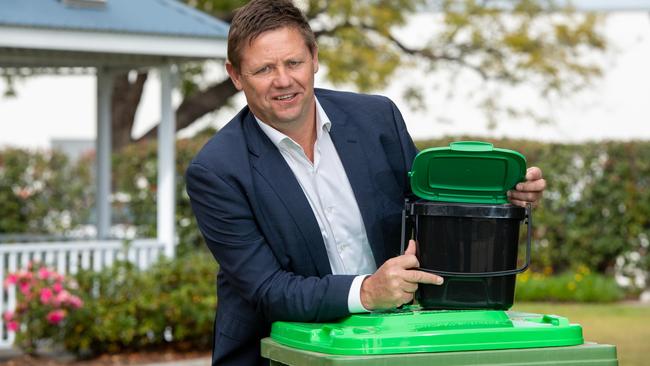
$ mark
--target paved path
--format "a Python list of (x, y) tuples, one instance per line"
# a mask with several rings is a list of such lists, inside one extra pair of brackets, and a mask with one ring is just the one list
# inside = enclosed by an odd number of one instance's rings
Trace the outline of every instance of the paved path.
[[(149, 363), (138, 364), (138, 366), (211, 366), (211, 357), (206, 357), (191, 359), (169, 361)], [(20, 351), (15, 349), (0, 349), (0, 363), (6, 362), (23, 354)], [(70, 363), (70, 366), (74, 366), (75, 363)], [(130, 365), (135, 366), (135, 363)]]

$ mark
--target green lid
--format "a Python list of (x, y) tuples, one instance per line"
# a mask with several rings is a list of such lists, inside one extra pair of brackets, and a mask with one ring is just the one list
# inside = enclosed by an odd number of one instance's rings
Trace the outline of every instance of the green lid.
[(578, 345), (583, 343), (582, 328), (578, 325), (569, 323), (567, 319), (557, 316), (487, 310), (458, 311), (411, 310), (395, 313), (376, 313), (352, 315), (337, 323), (306, 323), (276, 322), (272, 324), (271, 338), (281, 344), (295, 348), (322, 353), (346, 355), (359, 355), (482, 350), (545, 347)]
[(512, 150), (496, 148), (490, 143), (474, 141), (462, 141), (452, 143), (447, 147), (430, 148), (422, 151), (416, 156), (413, 163), (412, 170), (409, 174), (413, 193), (423, 199), (434, 201), (469, 203), (504, 204), (508, 202), (507, 197), (507, 191), (514, 188), (517, 183), (525, 180), (526, 166), (526, 158), (521, 154)]

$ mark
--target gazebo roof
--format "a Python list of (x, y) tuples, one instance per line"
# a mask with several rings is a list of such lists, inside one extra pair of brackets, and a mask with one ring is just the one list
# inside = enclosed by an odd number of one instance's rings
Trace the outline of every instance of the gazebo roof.
[(228, 24), (174, 0), (3, 0), (0, 15), (0, 68), (17, 67), (140, 67), (183, 61), (226, 57), (226, 43)]

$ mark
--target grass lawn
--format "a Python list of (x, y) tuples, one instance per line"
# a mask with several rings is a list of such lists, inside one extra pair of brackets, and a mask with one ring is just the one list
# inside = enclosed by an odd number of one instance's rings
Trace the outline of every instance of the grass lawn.
[(623, 366), (638, 366), (650, 364), (650, 305), (644, 305), (633, 303), (599, 304), (534, 303), (533, 303), (516, 303), (511, 310), (548, 314), (552, 314), (567, 317), (571, 323), (577, 323), (583, 326), (583, 335), (585, 340), (600, 343), (616, 345), (619, 364)]

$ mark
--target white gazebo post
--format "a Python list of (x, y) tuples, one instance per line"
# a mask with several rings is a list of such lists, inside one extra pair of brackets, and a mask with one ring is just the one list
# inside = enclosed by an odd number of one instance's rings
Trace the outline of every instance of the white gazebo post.
[(175, 131), (176, 124), (174, 111), (172, 106), (173, 74), (171, 65), (166, 65), (159, 68), (161, 83), (161, 119), (158, 131), (158, 176), (157, 205), (157, 240), (165, 245), (165, 255), (170, 258), (174, 256), (175, 252)]
[(98, 67), (96, 76), (97, 86), (97, 121), (96, 154), (96, 182), (97, 186), (96, 197), (97, 235), (98, 239), (107, 239), (110, 233), (111, 217), (110, 195), (111, 191), (111, 111), (112, 87), (113, 87), (112, 76), (108, 69), (104, 68)]

